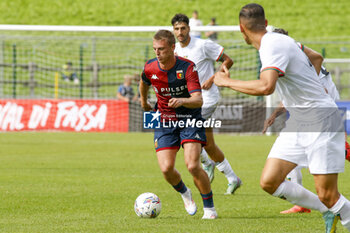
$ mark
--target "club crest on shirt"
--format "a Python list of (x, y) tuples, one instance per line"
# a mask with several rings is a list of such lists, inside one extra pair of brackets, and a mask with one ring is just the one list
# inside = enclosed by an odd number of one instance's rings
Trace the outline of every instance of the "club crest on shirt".
[(177, 70), (176, 72), (177, 76), (176, 74), (177, 78), (178, 79), (183, 79), (184, 77), (183, 70)]

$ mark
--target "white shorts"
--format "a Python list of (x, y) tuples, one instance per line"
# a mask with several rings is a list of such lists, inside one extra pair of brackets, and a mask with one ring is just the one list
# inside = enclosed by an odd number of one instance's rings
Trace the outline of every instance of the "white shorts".
[(201, 113), (203, 118), (206, 120), (210, 118), (212, 116), (216, 109), (220, 100), (220, 93), (214, 83), (213, 86), (208, 90), (202, 90), (202, 94), (203, 102), (202, 109)]
[(213, 114), (215, 111), (217, 107), (218, 103), (215, 103), (215, 104), (208, 106), (202, 106), (202, 112), (201, 110), (202, 117), (206, 120), (210, 118)]
[[(331, 174), (344, 172), (345, 156), (345, 134), (340, 130), (337, 132), (331, 132), (335, 130), (326, 131), (329, 126), (329, 122), (339, 122), (339, 128), (343, 127), (341, 121), (334, 121), (334, 119), (338, 120), (338, 116), (335, 112), (325, 119), (322, 129), (320, 132), (294, 132), (283, 130), (275, 142), (267, 158), (276, 158), (288, 161), (296, 164), (300, 166), (308, 166), (311, 174)], [(330, 117), (333, 121), (328, 121)], [(286, 126), (288, 128), (288, 119)], [(318, 127), (321, 125), (318, 122)]]

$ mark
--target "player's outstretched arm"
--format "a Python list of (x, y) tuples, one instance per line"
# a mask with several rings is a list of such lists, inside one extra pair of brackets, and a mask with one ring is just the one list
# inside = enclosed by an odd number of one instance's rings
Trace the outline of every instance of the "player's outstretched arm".
[(171, 98), (169, 101), (168, 106), (173, 108), (177, 108), (181, 106), (183, 106), (187, 108), (199, 108), (201, 107), (203, 103), (202, 96), (201, 92), (195, 92), (191, 94), (191, 97), (187, 98)]
[[(223, 68), (223, 66), (226, 66), (227, 69), (229, 69), (231, 68), (233, 64), (233, 60), (227, 55), (224, 53), (220, 59), (219, 61), (222, 62), (221, 66), (219, 71), (224, 71)], [(214, 83), (214, 79), (215, 75), (212, 76), (201, 85), (202, 89), (206, 90), (210, 89), (213, 83)]]
[(217, 86), (227, 87), (240, 92), (251, 95), (255, 95), (259, 96), (264, 95), (269, 95), (273, 93), (275, 89), (276, 83), (279, 76), (277, 71), (273, 70), (264, 70), (260, 75), (260, 79), (256, 80), (243, 81), (239, 80), (230, 79), (230, 74), (227, 68), (223, 67), (225, 72), (216, 72), (214, 81)]
[(143, 111), (148, 111), (152, 110), (152, 108), (150, 104), (149, 104), (147, 99), (148, 97), (148, 95), (149, 85), (143, 82), (142, 78), (140, 81), (139, 87), (140, 95), (141, 107), (145, 110)]

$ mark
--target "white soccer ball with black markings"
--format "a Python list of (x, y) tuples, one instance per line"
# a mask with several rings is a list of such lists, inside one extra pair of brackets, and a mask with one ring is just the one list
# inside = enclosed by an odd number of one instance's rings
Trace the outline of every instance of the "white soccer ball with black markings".
[(161, 202), (158, 196), (152, 193), (147, 192), (140, 195), (139, 195), (135, 201), (134, 206), (134, 210), (136, 214), (140, 217), (145, 218), (154, 218), (158, 216), (160, 214), (161, 210)]

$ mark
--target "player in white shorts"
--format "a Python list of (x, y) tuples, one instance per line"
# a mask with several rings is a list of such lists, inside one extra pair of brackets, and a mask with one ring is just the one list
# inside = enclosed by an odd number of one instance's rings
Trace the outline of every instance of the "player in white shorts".
[[(308, 208), (318, 210), (322, 213), (326, 224), (326, 232), (333, 232), (339, 216), (344, 227), (350, 231), (350, 202), (338, 192), (338, 173), (344, 172), (344, 128), (341, 115), (333, 99), (327, 94), (319, 80), (315, 68), (294, 40), (288, 36), (266, 30), (267, 22), (265, 18), (264, 9), (259, 4), (251, 3), (241, 9), (239, 16), (241, 32), (246, 42), (258, 49), (262, 66), (259, 79), (255, 80), (245, 81), (230, 79), (230, 72), (224, 67), (224, 72), (216, 72), (214, 81), (218, 86), (222, 86), (251, 95), (268, 95), (273, 93), (276, 89), (290, 115), (285, 127), (276, 140), (267, 158), (260, 180), (260, 186), (271, 195), (284, 199), (294, 204)], [(298, 165), (307, 165), (314, 178), (317, 195), (311, 192), (300, 185), (289, 181), (285, 179), (288, 173)]]
[[(299, 43), (297, 43), (302, 50), (308, 57), (315, 68), (316, 72), (319, 72), (318, 77), (319, 75), (319, 80), (326, 91), (332, 98), (335, 102), (340, 99), (338, 91), (335, 84), (332, 80), (331, 74), (327, 71), (325, 67), (322, 66), (323, 59), (322, 55), (315, 51)], [(286, 111), (282, 104), (280, 104), (266, 121), (265, 120), (264, 126), (263, 133), (265, 133), (268, 127), (273, 124), (277, 116), (281, 115), (282, 113)], [(287, 175), (287, 179), (298, 184), (302, 185), (302, 174), (301, 172), (302, 166), (297, 166)], [(281, 214), (300, 213), (310, 213), (312, 210), (296, 205), (291, 208), (280, 212)], [(288, 36), (288, 32), (281, 28), (277, 28), (272, 31), (274, 32), (281, 33)], [(345, 147), (346, 145), (345, 154), (347, 160), (350, 155), (348, 152), (350, 148), (349, 144), (346, 142)]]
[[(224, 48), (220, 45), (210, 40), (206, 40), (193, 37), (190, 36), (189, 18), (183, 14), (176, 14), (172, 19), (171, 23), (172, 23), (175, 35), (178, 41), (175, 47), (175, 54), (186, 58), (194, 62), (196, 65), (202, 90), (203, 105), (202, 108), (202, 117), (205, 119), (209, 119), (214, 112), (220, 99), (220, 95), (218, 87), (213, 83), (214, 75), (214, 62), (220, 61), (228, 70), (233, 64), (232, 59), (224, 53)], [(213, 128), (206, 128), (207, 145), (202, 150), (201, 157), (201, 161), (204, 169), (208, 175), (211, 182), (214, 177), (214, 172), (215, 166), (223, 173), (224, 173), (228, 181), (228, 186), (226, 194), (233, 194), (236, 189), (240, 187), (242, 183), (239, 177), (234, 172), (231, 166), (218, 146), (215, 144), (213, 132)], [(210, 160), (208, 157), (208, 153), (211, 158)]]

